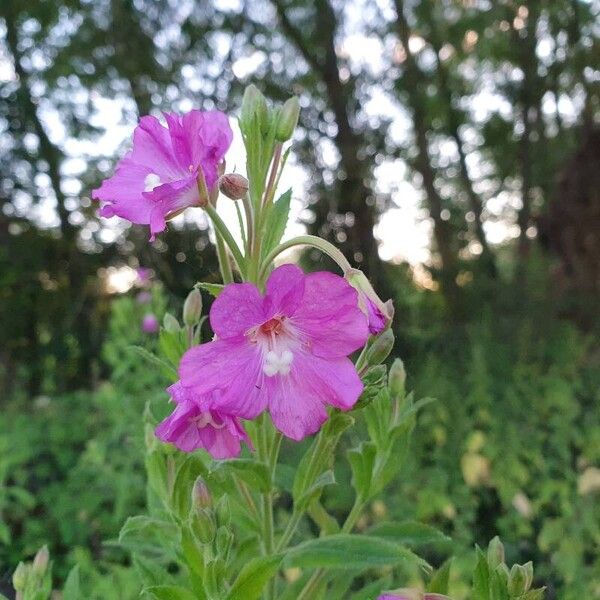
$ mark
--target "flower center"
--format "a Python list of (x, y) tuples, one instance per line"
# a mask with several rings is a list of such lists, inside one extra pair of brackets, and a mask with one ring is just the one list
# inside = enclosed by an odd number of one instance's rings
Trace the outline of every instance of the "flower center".
[(161, 184), (161, 180), (159, 176), (155, 173), (149, 173), (144, 180), (144, 192), (152, 192), (155, 188)]
[(252, 341), (260, 345), (263, 352), (263, 360), (262, 371), (266, 376), (271, 377), (278, 375), (289, 375), (294, 357), (292, 350), (296, 346), (293, 326), (286, 324), (286, 316), (275, 316), (248, 332)]
[(259, 328), (259, 332), (266, 335), (278, 335), (282, 333), (283, 329), (283, 318), (279, 317), (274, 317), (262, 324)]

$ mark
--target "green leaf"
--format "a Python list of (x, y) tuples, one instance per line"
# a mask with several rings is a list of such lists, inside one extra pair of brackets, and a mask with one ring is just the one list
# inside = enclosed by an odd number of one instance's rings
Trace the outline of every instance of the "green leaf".
[(145, 459), (145, 465), (148, 478), (148, 485), (157, 495), (162, 501), (166, 503), (169, 493), (167, 475), (167, 468), (164, 454), (161, 449), (156, 449), (147, 453)]
[(161, 585), (157, 586), (152, 586), (145, 589), (144, 592), (149, 594), (157, 600), (197, 600), (197, 597), (192, 592), (185, 588), (179, 586), (167, 585)]
[(392, 566), (405, 562), (426, 566), (425, 562), (411, 551), (397, 544), (384, 539), (372, 536), (345, 534), (336, 534), (303, 542), (289, 550), (284, 560), (284, 564), (288, 567), (346, 569), (365, 569), (375, 567)]
[(191, 507), (191, 495), (193, 486), (198, 476), (201, 475), (207, 476), (207, 469), (201, 459), (196, 455), (189, 455), (180, 466), (177, 472), (174, 483), (172, 495), (171, 504), (173, 511), (180, 519), (184, 520), (188, 517)]
[(385, 590), (389, 588), (391, 584), (391, 580), (389, 577), (385, 577), (369, 584), (351, 596), (350, 600), (372, 600), (377, 597), (378, 594)]
[(436, 593), (444, 595), (448, 593), (449, 579), (452, 562), (452, 558), (450, 558), (442, 564), (442, 565), (433, 575), (428, 586), (428, 591), (432, 593)]
[(79, 566), (75, 565), (69, 572), (63, 588), (62, 596), (62, 600), (79, 600), (82, 596), (80, 589)]
[(153, 586), (163, 584), (172, 580), (172, 576), (166, 571), (158, 561), (146, 559), (146, 558), (139, 554), (135, 554), (132, 559), (134, 567), (142, 582), (146, 586)]
[(144, 552), (152, 555), (163, 555), (165, 550), (169, 548), (177, 539), (177, 531), (174, 524), (155, 518), (143, 515), (138, 515), (127, 519), (119, 534), (118, 543), (123, 546), (128, 548), (133, 551)]
[(490, 573), (486, 555), (482, 552), (480, 548), (476, 548), (477, 561), (473, 576), (473, 585), (472, 596), (473, 600), (490, 600), (489, 590), (490, 578)]
[(194, 287), (201, 289), (206, 291), (214, 297), (217, 298), (222, 291), (225, 286), (221, 284), (202, 282), (197, 282)]
[(317, 500), (311, 503), (307, 511), (309, 515), (318, 526), (322, 534), (329, 535), (335, 534), (340, 532), (340, 526), (336, 519), (326, 511), (320, 502)]
[(358, 448), (349, 450), (347, 454), (352, 470), (352, 484), (360, 498), (367, 500), (370, 495), (372, 478), (374, 471), (376, 455), (377, 453), (375, 445), (371, 442), (362, 442)]
[(178, 365), (181, 358), (187, 349), (186, 336), (185, 330), (171, 331), (161, 328), (159, 335), (158, 343), (161, 354), (173, 365)]
[(319, 475), (311, 486), (295, 502), (295, 508), (302, 511), (306, 509), (310, 503), (319, 498), (324, 487), (328, 485), (332, 485), (336, 483), (335, 477), (332, 470), (327, 470)]
[(383, 522), (376, 525), (369, 530), (368, 534), (387, 539), (413, 548), (433, 544), (445, 544), (452, 540), (439, 530), (429, 525), (410, 520), (399, 522)]
[(254, 558), (244, 566), (234, 582), (229, 594), (226, 600), (258, 600), (265, 586), (277, 573), (283, 557), (280, 553), (276, 555)]
[(271, 488), (271, 479), (268, 467), (265, 463), (250, 459), (231, 459), (217, 462), (209, 475), (216, 477), (218, 481), (230, 476), (235, 475), (248, 484), (252, 489), (263, 492), (268, 492)]
[(263, 241), (264, 255), (268, 254), (274, 248), (279, 244), (283, 236), (288, 221), (290, 206), (292, 190), (289, 189), (281, 195), (277, 201), (273, 205), (268, 214)]
[(304, 495), (313, 485), (322, 472), (330, 468), (334, 451), (341, 434), (354, 423), (354, 419), (348, 414), (339, 412), (332, 414), (314, 440), (311, 446), (302, 458), (297, 468), (292, 489), (292, 494), (295, 502), (300, 501)]

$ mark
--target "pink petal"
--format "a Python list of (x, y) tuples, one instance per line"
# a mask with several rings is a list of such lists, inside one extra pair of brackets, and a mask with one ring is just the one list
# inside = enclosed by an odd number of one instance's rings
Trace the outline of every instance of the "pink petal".
[(115, 174), (111, 178), (104, 180), (100, 187), (92, 192), (92, 199), (110, 202), (100, 210), (102, 216), (109, 217), (116, 215), (138, 224), (148, 224), (150, 220), (150, 214), (153, 204), (143, 197), (145, 177), (152, 172), (148, 168), (134, 163), (130, 157), (125, 157), (118, 163)]
[(316, 272), (305, 276), (305, 290), (301, 305), (293, 317), (294, 324), (310, 341), (311, 352), (320, 357), (338, 357), (347, 356), (365, 344), (369, 335), (366, 317), (358, 306), (358, 292), (341, 277), (329, 272)]
[(210, 323), (213, 330), (219, 338), (226, 339), (238, 336), (243, 336), (251, 328), (265, 321), (265, 315), (263, 309), (263, 299), (259, 291), (252, 283), (234, 283), (226, 286), (215, 300), (210, 311)]
[(291, 264), (285, 264), (275, 269), (270, 275), (266, 284), (265, 311), (269, 318), (279, 313), (288, 316), (293, 315), (301, 304), (305, 288), (305, 276), (301, 269), (295, 265)]
[(297, 440), (316, 432), (327, 418), (326, 406), (331, 405), (346, 411), (356, 403), (363, 389), (363, 385), (351, 361), (347, 358), (324, 359), (305, 353), (295, 352), (290, 374), (286, 376), (277, 376), (266, 379), (269, 408), (275, 426), (288, 437)]
[(252, 420), (265, 409), (267, 400), (262, 385), (263, 376), (260, 350), (244, 338), (233, 338), (226, 340), (218, 340), (193, 347), (184, 354), (179, 365), (179, 374), (183, 385), (199, 395), (219, 390), (220, 394), (213, 402), (213, 407), (225, 413)]
[(158, 175), (162, 181), (178, 180), (186, 175), (186, 167), (179, 164), (174, 155), (169, 130), (162, 125), (158, 119), (152, 116), (143, 116), (134, 132), (133, 141), (133, 149), (130, 155), (132, 161), (149, 169), (149, 171)]
[(310, 387), (299, 379), (293, 368), (289, 375), (281, 377), (266, 378), (267, 393), (269, 400), (269, 410), (274, 424), (285, 436), (297, 441), (318, 431), (327, 418), (327, 412), (320, 396)]

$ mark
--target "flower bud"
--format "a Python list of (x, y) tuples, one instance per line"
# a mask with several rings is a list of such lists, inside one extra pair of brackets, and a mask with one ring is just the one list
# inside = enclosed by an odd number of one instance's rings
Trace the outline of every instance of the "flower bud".
[(19, 592), (23, 592), (27, 583), (29, 568), (24, 562), (20, 562), (15, 570), (13, 574), (12, 581), (15, 591)]
[(199, 509), (210, 508), (213, 503), (211, 494), (204, 479), (199, 475), (194, 484), (192, 490), (192, 508)]
[(388, 376), (388, 382), (390, 393), (393, 398), (400, 398), (404, 396), (405, 392), (406, 373), (402, 359), (396, 358), (390, 368)]
[(292, 137), (298, 122), (300, 107), (299, 101), (297, 97), (292, 97), (285, 102), (278, 116), (275, 138), (280, 142), (284, 142), (288, 140)]
[(255, 85), (249, 85), (246, 89), (243, 97), (239, 122), (243, 132), (247, 132), (253, 120), (257, 119), (261, 133), (265, 133), (269, 129), (270, 121), (269, 110), (265, 98)]
[(240, 174), (234, 173), (230, 173), (222, 176), (219, 181), (219, 190), (228, 198), (235, 200), (239, 200), (245, 197), (249, 188), (249, 183), (246, 177)]
[(225, 495), (220, 498), (220, 499), (216, 506), (217, 520), (219, 526), (223, 526), (227, 527), (230, 523), (231, 519), (231, 510), (229, 501), (228, 497)]
[(166, 331), (170, 333), (175, 333), (179, 332), (181, 328), (179, 323), (177, 319), (173, 315), (169, 313), (165, 313), (163, 320), (163, 326)]
[(216, 527), (213, 516), (209, 509), (197, 509), (192, 512), (190, 523), (192, 531), (198, 540), (202, 543), (211, 543), (214, 539), (216, 531)]
[(387, 358), (394, 346), (395, 337), (392, 331), (388, 329), (375, 338), (373, 342), (367, 350), (365, 358), (368, 365), (373, 366), (381, 364)]
[(526, 593), (530, 589), (533, 579), (533, 566), (532, 562), (529, 562), (524, 565), (513, 565), (510, 571), (508, 586), (508, 591), (511, 596), (520, 596)]
[(345, 277), (349, 284), (358, 291), (358, 302), (361, 309), (367, 317), (369, 330), (371, 334), (375, 335), (379, 333), (389, 325), (393, 319), (394, 311), (393, 305), (391, 301), (383, 302), (376, 293), (371, 284), (363, 272), (357, 269), (351, 269), (346, 272)]
[(184, 303), (183, 312), (183, 321), (186, 326), (190, 327), (195, 325), (199, 322), (202, 311), (202, 299), (200, 291), (194, 288), (188, 295)]
[(495, 536), (489, 544), (487, 554), (487, 558), (489, 566), (493, 569), (505, 562), (505, 556), (504, 547), (498, 536)]
[(40, 576), (44, 574), (48, 566), (49, 560), (49, 553), (48, 548), (45, 544), (36, 554), (32, 566), (32, 571)]

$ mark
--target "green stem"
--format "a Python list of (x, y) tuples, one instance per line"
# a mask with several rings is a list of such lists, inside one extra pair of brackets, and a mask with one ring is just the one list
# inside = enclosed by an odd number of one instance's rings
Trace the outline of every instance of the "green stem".
[(339, 266), (345, 274), (352, 268), (350, 264), (341, 251), (329, 242), (316, 236), (308, 235), (302, 235), (294, 238), (275, 247), (263, 260), (259, 273), (260, 280), (266, 275), (268, 269), (271, 265), (276, 257), (287, 249), (297, 246), (306, 245), (316, 248), (334, 260)]
[(233, 282), (233, 273), (225, 245), (222, 237), (218, 231), (215, 231), (216, 247), (219, 266), (223, 281), (224, 284), (228, 284)]
[(286, 548), (294, 534), (299, 523), (303, 515), (303, 512), (294, 510), (280, 539), (276, 547), (276, 552), (279, 552)]
[(247, 245), (246, 229), (243, 218), (241, 210), (238, 201), (234, 201), (239, 226), (242, 239), (242, 244), (245, 249)]
[(217, 212), (214, 206), (209, 203), (203, 207), (209, 216), (215, 228), (229, 248), (237, 264), (239, 270), (242, 275), (245, 275), (245, 260), (236, 242), (225, 224)]

